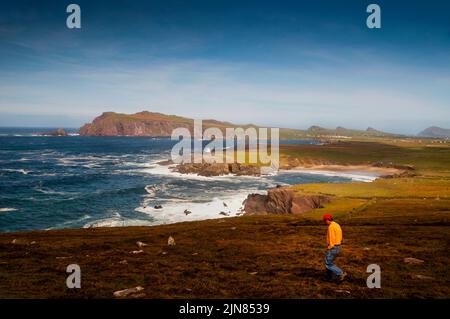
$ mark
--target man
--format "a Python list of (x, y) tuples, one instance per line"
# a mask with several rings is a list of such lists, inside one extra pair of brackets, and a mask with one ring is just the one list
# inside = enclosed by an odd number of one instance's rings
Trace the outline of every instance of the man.
[(334, 264), (333, 262), (340, 252), (341, 248), (342, 240), (342, 232), (341, 228), (339, 224), (333, 221), (333, 217), (329, 214), (325, 214), (323, 217), (324, 222), (328, 225), (327, 238), (327, 248), (325, 260), (325, 264), (327, 271), (327, 276), (330, 280), (333, 274), (338, 278), (338, 282), (342, 282), (345, 278), (347, 274)]

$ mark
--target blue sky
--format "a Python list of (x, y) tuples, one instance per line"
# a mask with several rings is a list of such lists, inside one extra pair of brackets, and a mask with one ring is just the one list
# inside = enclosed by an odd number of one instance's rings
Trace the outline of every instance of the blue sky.
[[(450, 128), (450, 1), (383, 1), (329, 0), (307, 1), (171, 1), (20, 1), (0, 4), (0, 126), (79, 126), (105, 111), (131, 113), (146, 110), (199, 118), (212, 118), (240, 123), (253, 123), (270, 126), (304, 128), (314, 125), (330, 127), (341, 126), (364, 129), (369, 126), (384, 130), (405, 133), (415, 133), (432, 124)], [(66, 26), (66, 6), (71, 3), (79, 4), (82, 11), (82, 30), (69, 30)], [(377, 30), (366, 28), (366, 6), (371, 3), (379, 4), (382, 11), (382, 28)]]

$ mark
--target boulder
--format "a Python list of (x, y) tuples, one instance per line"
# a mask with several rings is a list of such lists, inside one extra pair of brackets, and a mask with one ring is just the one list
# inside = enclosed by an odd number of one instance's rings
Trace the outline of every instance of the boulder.
[(413, 265), (420, 264), (424, 263), (424, 260), (419, 259), (410, 257), (406, 258), (404, 258), (404, 263)]
[(318, 195), (300, 195), (288, 188), (284, 187), (281, 187), (269, 190), (267, 195), (254, 194), (250, 194), (244, 203), (244, 210), (246, 215), (265, 214), (301, 214), (320, 207), (325, 203), (329, 203), (330, 199), (328, 196)]
[(59, 128), (55, 130), (50, 132), (45, 132), (38, 135), (49, 136), (68, 136), (67, 132), (62, 128)]
[(144, 247), (149, 245), (140, 241), (138, 241), (137, 243), (136, 241), (136, 244), (139, 248)]
[(130, 288), (126, 289), (117, 291), (113, 293), (114, 297), (126, 297), (134, 295), (144, 290), (144, 288), (140, 286), (136, 286), (138, 287)]

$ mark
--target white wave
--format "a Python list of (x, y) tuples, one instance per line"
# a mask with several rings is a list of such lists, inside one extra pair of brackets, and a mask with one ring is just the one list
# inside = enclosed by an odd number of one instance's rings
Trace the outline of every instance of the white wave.
[(279, 172), (286, 174), (291, 173), (298, 173), (305, 174), (318, 175), (334, 177), (342, 177), (350, 179), (353, 181), (369, 182), (373, 181), (379, 177), (379, 175), (366, 173), (354, 172), (348, 173), (350, 172), (341, 172), (322, 170), (310, 170), (295, 169), (291, 170), (284, 170)]
[(16, 211), (19, 209), (13, 208), (0, 208), (0, 212), (11, 212)]
[(89, 219), (91, 216), (87, 214), (86, 214), (78, 219), (74, 220), (69, 220), (65, 222), (61, 223), (49, 228), (46, 228), (46, 230), (48, 230), (64, 228), (71, 225), (76, 224), (85, 220)]
[(63, 196), (68, 195), (77, 195), (80, 193), (72, 192), (66, 192), (51, 190), (53, 189), (44, 188), (36, 186), (37, 187), (34, 187), (35, 190), (41, 193), (51, 195), (59, 195)]
[(113, 217), (115, 218), (108, 218), (99, 220), (92, 222), (90, 222), (84, 225), (83, 228), (88, 228), (109, 227), (117, 227), (138, 226), (149, 226), (155, 224), (150, 221), (146, 220), (132, 219), (128, 219)]
[(266, 193), (262, 191), (252, 190), (248, 190), (242, 192), (229, 195), (225, 195), (221, 197), (216, 197), (209, 201), (198, 202), (186, 201), (182, 199), (178, 199), (171, 201), (163, 201), (161, 209), (155, 209), (154, 207), (142, 206), (134, 210), (152, 216), (155, 220), (154, 224), (164, 224), (188, 221), (212, 219), (237, 216), (241, 215), (244, 211), (244, 207), (243, 203), (250, 193)]
[(0, 169), (2, 171), (11, 172), (22, 173), (20, 174), (26, 175), (32, 172), (31, 170), (19, 169)]

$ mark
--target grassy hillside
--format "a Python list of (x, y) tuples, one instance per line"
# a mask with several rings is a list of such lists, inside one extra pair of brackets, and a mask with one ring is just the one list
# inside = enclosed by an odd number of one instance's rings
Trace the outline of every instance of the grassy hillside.
[(312, 162), (328, 164), (339, 164), (344, 165), (369, 164), (381, 163), (385, 165), (409, 165), (415, 167), (415, 174), (441, 176), (450, 176), (450, 144), (433, 144), (428, 141), (420, 141), (416, 140), (410, 141), (378, 140), (369, 142), (365, 141), (337, 142), (323, 145), (281, 145), (280, 150), (281, 160), (285, 160), (290, 157), (296, 158), (305, 163)]

